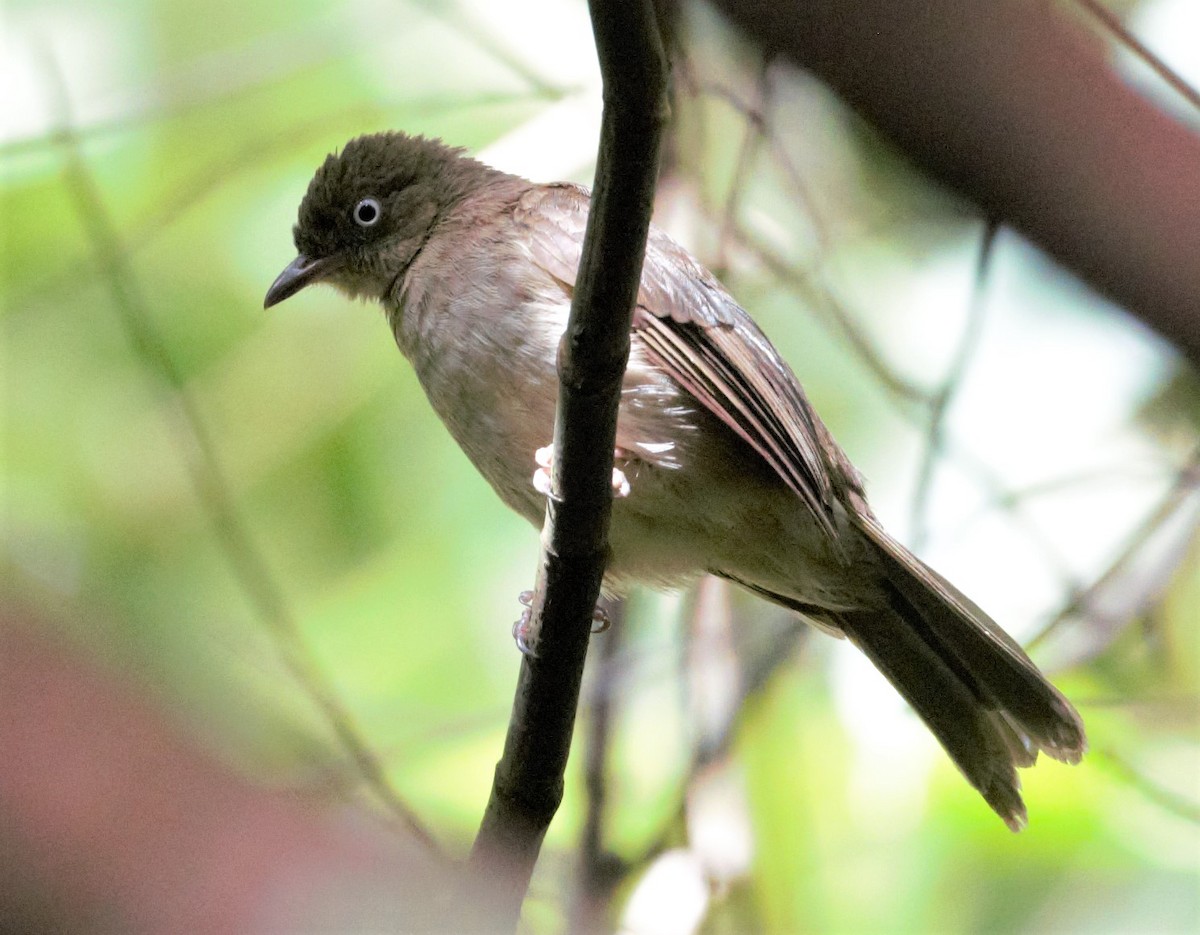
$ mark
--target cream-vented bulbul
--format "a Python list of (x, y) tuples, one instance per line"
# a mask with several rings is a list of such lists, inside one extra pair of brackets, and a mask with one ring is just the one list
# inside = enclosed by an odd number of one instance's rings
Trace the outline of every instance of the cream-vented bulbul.
[[(1075, 764), (1087, 746), (1080, 716), (1023, 652), (983, 611), (884, 531), (867, 504), (860, 476), (812, 408), (790, 368), (746, 312), (690, 253), (652, 226), (637, 300), (617, 431), (617, 467), (629, 481), (629, 492), (614, 502), (605, 589), (619, 593), (634, 581), (670, 588), (706, 572), (728, 579), (858, 646), (915, 709), (971, 784), (1014, 831), (1026, 822), (1016, 769), (1033, 765), (1039, 752)], [(379, 302), (433, 407), (462, 449), (507, 505), (540, 527), (545, 500), (532, 481), (535, 453), (552, 438), (557, 391), (556, 352), (567, 319), (589, 204), (588, 191), (571, 183), (538, 184), (495, 170), (436, 140), (392, 132), (358, 137), (320, 165), (301, 204), (293, 238), (299, 254), (265, 295), (268, 308), (314, 283), (329, 283), (348, 296)]]

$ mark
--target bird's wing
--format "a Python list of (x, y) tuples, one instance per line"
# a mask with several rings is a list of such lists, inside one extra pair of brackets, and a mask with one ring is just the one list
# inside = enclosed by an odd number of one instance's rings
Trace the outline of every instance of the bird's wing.
[[(833, 502), (846, 489), (860, 491), (859, 477), (814, 412), (793, 373), (751, 318), (695, 258), (661, 231), (651, 228), (632, 330), (654, 362), (758, 452), (811, 510), (815, 520), (833, 536)], [(531, 259), (570, 289), (574, 287), (589, 203), (587, 191), (577, 186), (560, 184), (536, 187), (525, 194), (514, 213)]]

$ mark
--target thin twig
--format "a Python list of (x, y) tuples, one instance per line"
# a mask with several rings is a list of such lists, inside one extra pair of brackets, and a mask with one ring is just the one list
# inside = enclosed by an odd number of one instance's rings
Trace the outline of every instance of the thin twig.
[(1077, 4), (1083, 8), (1095, 18), (1123, 44), (1157, 74), (1161, 79), (1194, 107), (1200, 110), (1200, 93), (1157, 55), (1128, 30), (1120, 18), (1097, 0), (1076, 0)]
[(765, 109), (764, 102), (768, 91), (766, 76), (767, 64), (765, 60), (760, 64), (758, 83), (760, 105), (744, 112), (748, 116), (733, 175), (721, 214), (715, 274), (722, 279), (728, 270), (729, 248), (750, 175), (763, 138), (763, 123), (761, 115)]
[(1167, 789), (1138, 772), (1128, 761), (1110, 749), (1094, 751), (1093, 755), (1102, 759), (1120, 779), (1154, 803), (1174, 815), (1193, 823), (1200, 824), (1200, 803), (1190, 800)]
[(1146, 544), (1162, 526), (1168, 522), (1200, 486), (1200, 448), (1197, 448), (1178, 473), (1173, 484), (1159, 504), (1142, 522), (1130, 536), (1125, 546), (1105, 571), (1086, 588), (1076, 591), (1059, 611), (1027, 644), (1032, 648), (1040, 644), (1078, 613), (1087, 611), (1097, 595), (1127, 568)]
[[(157, 73), (152, 85), (135, 88), (122, 103), (120, 115), (102, 118), (74, 128), (81, 141), (136, 129), (145, 124), (181, 117), (195, 110), (227, 104), (343, 60), (382, 50), (363, 47), (362, 35), (345, 28), (345, 18), (333, 13), (299, 21), (296, 25), (238, 45), (233, 51), (209, 52), (168, 73)], [(563, 98), (572, 89), (556, 86), (533, 73), (518, 57), (507, 52), (465, 18), (450, 18), (429, 0), (414, 0), (413, 7), (447, 21), (462, 35), (522, 79), (528, 86), (527, 92), (487, 92), (468, 99), (440, 95), (421, 98), (406, 92), (403, 105), (406, 113), (534, 99), (551, 101)], [(52, 149), (56, 145), (55, 134), (49, 133), (0, 142), (0, 158)], [(387, 33), (375, 33), (369, 38), (382, 43)], [(347, 121), (350, 115), (344, 108), (336, 113)], [(381, 104), (375, 107), (376, 116), (387, 108)]]
[(533, 69), (525, 58), (514, 53), (497, 40), (493, 33), (479, 26), (472, 15), (461, 10), (456, 3), (445, 4), (445, 0), (409, 0), (410, 4), (418, 8), (428, 15), (444, 23), (473, 44), (481, 51), (525, 82), (532, 91), (547, 97), (561, 94), (561, 90)]
[(695, 95), (704, 94), (726, 102), (746, 120), (748, 132), (757, 132), (766, 143), (772, 157), (784, 174), (791, 192), (802, 206), (813, 229), (818, 248), (818, 263), (832, 251), (831, 238), (816, 197), (789, 153), (782, 137), (768, 118), (776, 71), (774, 58), (765, 58), (760, 76), (761, 102), (757, 107), (723, 84), (705, 82), (693, 83), (692, 90)]
[(912, 499), (910, 519), (912, 534), (912, 547), (919, 552), (925, 545), (928, 534), (928, 505), (936, 466), (944, 454), (944, 437), (946, 416), (965, 378), (969, 364), (977, 348), (982, 332), (986, 308), (986, 286), (999, 226), (995, 219), (988, 219), (984, 230), (977, 261), (972, 292), (966, 322), (957, 347), (943, 381), (930, 402), (929, 422), (923, 454)]
[[(862, 363), (875, 377), (900, 415), (915, 423), (923, 423), (932, 401), (926, 392), (899, 374), (884, 361), (863, 329), (828, 290), (774, 252), (772, 248), (741, 226), (737, 230), (740, 245), (784, 284), (795, 291), (810, 307), (824, 309), (825, 317)], [(1022, 529), (1064, 578), (1070, 579), (1069, 566), (1050, 538), (1027, 516), (1021, 513), (1021, 505), (987, 462), (951, 438), (942, 438), (941, 445), (947, 455), (978, 483), (995, 503), (1021, 521)]]
[(779, 280), (799, 294), (809, 307), (821, 312), (863, 364), (874, 374), (880, 384), (890, 395), (907, 404), (928, 407), (929, 399), (926, 392), (896, 372), (884, 360), (862, 328), (842, 306), (825, 285), (797, 269), (792, 263), (781, 257), (759, 237), (739, 224), (735, 231), (740, 246), (748, 251)]
[[(185, 116), (191, 111), (237, 101), (240, 97), (260, 91), (265, 86), (288, 81), (298, 74), (321, 67), (344, 57), (361, 54), (361, 50), (349, 35), (340, 39), (331, 23), (318, 21), (271, 34), (253, 42), (240, 45), (234, 52), (223, 51), (204, 55), (169, 73), (157, 72), (151, 86), (140, 87), (130, 94), (119, 115), (72, 127), (73, 134), (81, 141), (136, 129), (144, 124)], [(61, 142), (58, 131), (0, 142), (0, 158), (53, 149)]]
[(661, 830), (640, 853), (621, 863), (618, 882), (647, 865), (668, 848), (676, 844), (685, 825), (688, 793), (696, 781), (716, 764), (729, 759), (749, 702), (764, 691), (765, 687), (780, 669), (795, 662), (812, 634), (812, 628), (789, 612), (777, 611), (772, 618), (778, 623), (772, 626), (767, 620), (758, 620), (752, 641), (739, 641), (738, 653), (741, 670), (736, 696), (726, 708), (726, 716), (720, 724), (710, 725), (707, 731), (696, 730), (693, 735), (698, 741), (692, 749), (691, 758), (679, 788), (677, 805), (668, 815)]
[[(899, 414), (915, 424), (927, 426), (933, 400), (929, 393), (900, 374), (885, 361), (866, 332), (818, 277), (780, 256), (760, 238), (743, 225), (735, 227), (738, 245), (801, 297), (807, 307), (823, 313), (822, 318), (874, 376)], [(986, 462), (954, 440), (943, 435), (939, 439), (940, 451), (962, 468), (984, 491), (995, 504), (1019, 520), (1027, 535), (1071, 586), (1069, 566), (1052, 541), (1021, 509), (1020, 498), (1012, 494)], [(778, 135), (760, 110), (724, 85), (696, 81), (693, 77), (687, 87), (694, 93), (713, 96), (727, 102), (766, 137), (773, 155), (789, 179), (792, 191), (805, 206), (813, 222), (821, 253), (829, 252), (829, 237), (818, 212), (812, 195)], [(962, 349), (967, 349), (977, 340), (970, 333), (970, 323)], [(969, 354), (957, 361), (964, 374), (969, 362)], [(952, 375), (949, 385), (956, 386), (960, 379)]]
[(367, 785), (404, 830), (435, 852), (436, 842), (389, 785), (382, 766), (361, 736), (351, 717), (307, 651), (283, 593), (270, 572), (264, 556), (254, 544), (229, 490), (212, 436), (169, 351), (153, 323), (148, 302), (127, 259), (127, 254), (71, 127), (68, 93), (56, 62), (47, 58), (61, 116), (58, 137), (65, 159), (65, 181), (122, 324), (139, 357), (169, 390), (175, 418), (170, 421), (196, 492), (215, 529), (220, 547), (252, 607), (271, 633), (284, 666), (320, 712)]
[(1162, 464), (1147, 459), (1146, 464), (1140, 468), (1134, 465), (1116, 464), (1083, 469), (1043, 478), (1026, 484), (1005, 489), (989, 491), (989, 500), (980, 507), (981, 512), (1007, 508), (1014, 503), (1055, 496), (1089, 487), (1099, 487), (1116, 483), (1141, 484), (1153, 482), (1161, 479), (1164, 472)]

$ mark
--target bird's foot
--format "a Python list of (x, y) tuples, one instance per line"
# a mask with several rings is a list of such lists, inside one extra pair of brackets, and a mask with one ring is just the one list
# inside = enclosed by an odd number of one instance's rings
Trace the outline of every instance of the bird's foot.
[(604, 607), (598, 603), (593, 612), (591, 634), (597, 634), (609, 630), (612, 624), (608, 614)]
[[(544, 496), (549, 496), (551, 491), (551, 470), (553, 462), (553, 445), (536, 449), (534, 457), (535, 461), (538, 466), (533, 476), (533, 487)], [(612, 489), (614, 498), (623, 498), (629, 496), (631, 489), (631, 485), (624, 471), (614, 464), (612, 472)], [(614, 461), (627, 459), (628, 453), (617, 447), (614, 451)]]
[(532, 658), (537, 656), (530, 641), (532, 634), (532, 627), (531, 620), (533, 591), (527, 590), (519, 593), (518, 600), (524, 607), (518, 619), (513, 625), (512, 634), (518, 650), (525, 656)]
[(537, 466), (533, 476), (533, 487), (541, 494), (548, 497), (551, 492), (551, 476), (550, 471), (553, 461), (553, 444), (535, 450), (534, 459)]
[[(525, 590), (518, 595), (518, 601), (524, 608), (519, 618), (513, 625), (512, 634), (518, 650), (524, 655), (531, 658), (536, 658), (536, 653), (531, 642), (532, 632), (532, 609), (533, 591)], [(605, 609), (599, 603), (593, 611), (591, 633), (595, 634), (604, 632), (611, 627), (611, 621)]]

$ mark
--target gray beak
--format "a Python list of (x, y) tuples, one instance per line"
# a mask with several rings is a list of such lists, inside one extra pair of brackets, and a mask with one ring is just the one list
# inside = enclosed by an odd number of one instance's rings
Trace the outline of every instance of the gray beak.
[(341, 265), (340, 258), (333, 256), (317, 259), (311, 259), (301, 253), (282, 271), (269, 288), (264, 300), (264, 308), (269, 308), (290, 297), (309, 285), (322, 280)]

